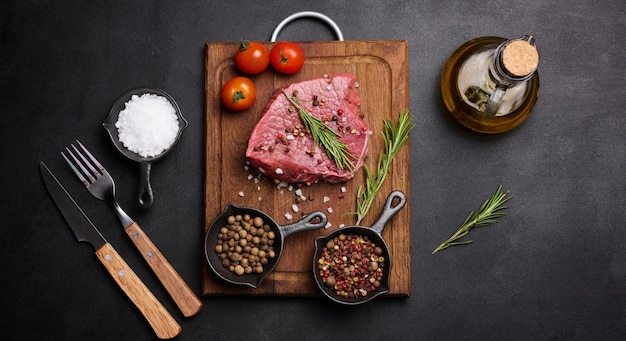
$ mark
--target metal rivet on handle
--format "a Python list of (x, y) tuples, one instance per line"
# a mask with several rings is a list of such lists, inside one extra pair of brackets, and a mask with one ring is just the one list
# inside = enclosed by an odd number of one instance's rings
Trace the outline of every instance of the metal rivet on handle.
[(304, 17), (312, 17), (320, 19), (324, 21), (332, 27), (336, 34), (339, 41), (344, 41), (343, 36), (341, 31), (336, 23), (331, 19), (327, 16), (323, 14), (318, 12), (308, 11), (301, 11), (303, 12), (298, 12), (291, 15), (279, 23), (273, 32), (271, 39), (271, 42), (276, 42), (277, 37), (281, 30), (290, 22), (296, 19)]

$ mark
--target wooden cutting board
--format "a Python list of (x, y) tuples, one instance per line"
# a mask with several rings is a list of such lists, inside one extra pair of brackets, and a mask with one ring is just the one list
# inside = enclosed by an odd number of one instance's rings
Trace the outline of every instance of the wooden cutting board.
[[(245, 152), (249, 135), (260, 117), (263, 108), (275, 90), (291, 83), (341, 72), (351, 73), (357, 77), (362, 101), (360, 109), (373, 132), (366, 163), (374, 172), (379, 154), (384, 150), (382, 134), (384, 120), (393, 120), (394, 125), (401, 113), (409, 109), (408, 68), (408, 45), (406, 41), (335, 41), (331, 42), (300, 42), (306, 57), (302, 70), (294, 75), (280, 75), (270, 68), (259, 75), (249, 76), (256, 84), (258, 95), (253, 107), (245, 111), (236, 113), (227, 110), (220, 102), (221, 85), (238, 74), (233, 58), (238, 45), (234, 43), (210, 43), (206, 45), (206, 96), (204, 232), (229, 203), (256, 208), (268, 213), (280, 226), (299, 221), (302, 213), (320, 210), (327, 214), (331, 226), (325, 229), (296, 233), (285, 240), (282, 256), (273, 273), (267, 277), (257, 289), (225, 283), (212, 273), (205, 260), (202, 271), (202, 295), (265, 295), (310, 296), (320, 295), (312, 274), (312, 261), (314, 250), (314, 239), (342, 226), (352, 226), (356, 223), (355, 215), (345, 213), (355, 211), (357, 190), (365, 181), (364, 169), (359, 170), (353, 179), (343, 184), (320, 183), (299, 188), (307, 200), (297, 203), (296, 188), (279, 188), (271, 179), (259, 178), (246, 167)], [(409, 145), (408, 141), (393, 162), (392, 170), (368, 214), (362, 222), (361, 226), (370, 226), (378, 218), (387, 197), (394, 190), (401, 190), (407, 195), (407, 204), (386, 226), (382, 234), (390, 249), (392, 264), (389, 296), (410, 296), (410, 196)], [(292, 210), (292, 204), (297, 204), (298, 213)], [(287, 217), (287, 213), (293, 216), (290, 221)]]

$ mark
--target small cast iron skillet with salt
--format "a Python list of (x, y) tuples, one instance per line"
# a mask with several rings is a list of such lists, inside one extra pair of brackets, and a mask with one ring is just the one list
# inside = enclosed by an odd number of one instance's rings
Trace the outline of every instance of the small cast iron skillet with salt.
[[(222, 213), (216, 217), (209, 227), (206, 234), (204, 248), (206, 260), (213, 273), (223, 280), (229, 283), (248, 286), (256, 288), (261, 284), (265, 277), (269, 275), (275, 268), (281, 256), (285, 239), (294, 233), (323, 228), (327, 225), (327, 217), (322, 211), (316, 211), (309, 214), (299, 221), (288, 225), (280, 225), (267, 214), (260, 210), (249, 207), (238, 206), (233, 204), (228, 204)], [(275, 237), (273, 246), (275, 255), (264, 267), (264, 271), (259, 274), (254, 273), (250, 274), (238, 275), (232, 272), (227, 268), (223, 266), (220, 257), (215, 251), (215, 246), (217, 245), (218, 235), (222, 226), (227, 226), (227, 220), (230, 215), (242, 215), (249, 214), (252, 218), (259, 217), (263, 218), (264, 223), (269, 225), (271, 230), (275, 232)]]
[[(392, 263), (391, 257), (388, 246), (384, 240), (381, 234), (387, 222), (398, 212), (402, 209), (406, 202), (406, 197), (404, 193), (400, 191), (393, 191), (388, 197), (382, 212), (377, 220), (371, 227), (355, 226), (351, 226), (340, 228), (324, 236), (316, 238), (315, 243), (315, 249), (313, 261), (313, 275), (317, 285), (322, 293), (327, 297), (335, 302), (346, 305), (355, 305), (367, 302), (377, 296), (387, 293), (389, 290), (389, 280)], [(371, 242), (382, 248), (385, 265), (383, 269), (383, 274), (380, 286), (373, 291), (369, 292), (366, 296), (344, 297), (339, 296), (330, 288), (325, 284), (318, 270), (318, 261), (322, 255), (323, 249), (328, 242), (341, 234), (350, 234), (362, 236), (367, 236)], [(395, 199), (397, 202), (394, 206)]]
[[(142, 87), (129, 90), (118, 98), (111, 109), (109, 114), (103, 123), (103, 125), (117, 150), (123, 155), (130, 159), (139, 163), (140, 175), (137, 199), (138, 204), (141, 208), (146, 209), (150, 208), (154, 202), (154, 195), (150, 181), (150, 175), (152, 163), (162, 158), (172, 150), (180, 138), (184, 129), (187, 127), (188, 123), (182, 115), (180, 108), (171, 95), (161, 89), (146, 87)], [(153, 94), (164, 97), (171, 103), (175, 110), (178, 119), (179, 127), (177, 135), (173, 143), (164, 151), (156, 156), (144, 157), (127, 149), (119, 139), (118, 129), (115, 125), (118, 119), (119, 114), (125, 107), (126, 102), (130, 101), (133, 95), (140, 96), (147, 93)]]

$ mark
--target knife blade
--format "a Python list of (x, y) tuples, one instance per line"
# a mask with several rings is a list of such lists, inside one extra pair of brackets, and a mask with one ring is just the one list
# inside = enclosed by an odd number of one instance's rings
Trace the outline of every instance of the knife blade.
[(40, 171), (45, 186), (53, 200), (67, 222), (79, 242), (87, 242), (93, 246), (97, 257), (123, 291), (140, 311), (160, 339), (170, 339), (180, 334), (182, 328), (118, 253), (106, 240), (45, 164), (40, 161)]

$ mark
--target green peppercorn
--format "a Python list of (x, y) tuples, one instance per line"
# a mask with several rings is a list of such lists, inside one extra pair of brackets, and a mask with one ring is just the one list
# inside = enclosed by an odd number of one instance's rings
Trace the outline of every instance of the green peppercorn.
[(336, 283), (335, 277), (331, 275), (331, 276), (326, 277), (325, 282), (328, 287), (334, 287)]
[(253, 220), (253, 224), (255, 228), (258, 228), (263, 226), (263, 219), (259, 217), (255, 217)]
[(276, 257), (276, 253), (273, 248), (275, 233), (271, 229), (269, 225), (264, 223), (262, 217), (253, 217), (248, 214), (242, 215), (238, 214), (227, 217), (227, 225), (220, 228), (218, 239), (216, 243), (215, 250), (224, 267), (228, 268), (233, 273), (240, 275), (263, 272), (263, 265), (269, 264), (269, 259)]

